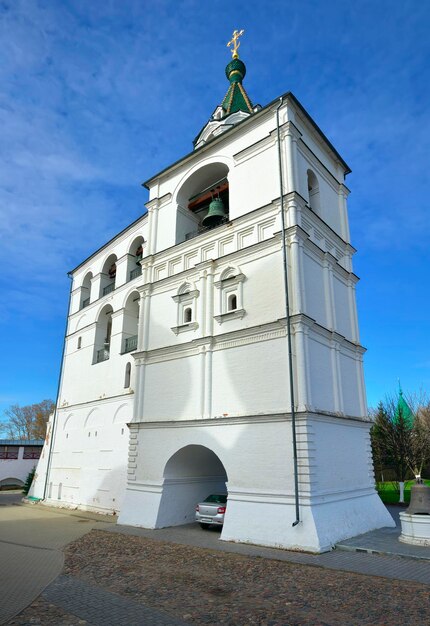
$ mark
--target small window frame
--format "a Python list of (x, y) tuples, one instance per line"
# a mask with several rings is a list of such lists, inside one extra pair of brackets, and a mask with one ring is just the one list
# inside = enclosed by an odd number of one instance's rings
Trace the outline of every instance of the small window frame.
[(196, 320), (197, 308), (197, 300), (199, 296), (199, 291), (194, 288), (188, 283), (184, 283), (179, 289), (176, 295), (171, 298), (177, 303), (176, 322), (176, 326), (171, 327), (171, 330), (176, 334), (192, 330), (196, 330), (199, 326)]
[[(215, 281), (215, 287), (219, 290), (218, 305), (218, 314), (213, 317), (220, 324), (228, 320), (235, 319), (241, 319), (246, 313), (243, 304), (243, 284), (246, 279), (245, 275), (238, 268), (229, 267), (221, 273), (219, 280)], [(235, 299), (235, 308), (230, 307), (233, 299)]]

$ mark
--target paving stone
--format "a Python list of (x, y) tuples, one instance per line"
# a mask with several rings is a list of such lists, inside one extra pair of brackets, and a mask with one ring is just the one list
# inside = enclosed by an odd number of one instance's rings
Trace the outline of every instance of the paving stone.
[(61, 608), (67, 612), (85, 620), (93, 626), (115, 626), (123, 624), (129, 626), (184, 626), (185, 622), (173, 618), (165, 613), (142, 605), (138, 603), (77, 579), (71, 576), (61, 575), (44, 590), (42, 597), (46, 600)]

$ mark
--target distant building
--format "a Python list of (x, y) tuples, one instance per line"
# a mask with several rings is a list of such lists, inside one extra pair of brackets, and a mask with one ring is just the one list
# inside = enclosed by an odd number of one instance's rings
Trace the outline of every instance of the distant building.
[(13, 487), (22, 487), (30, 471), (36, 466), (41, 453), (44, 442), (43, 440), (20, 440), (0, 439), (0, 489), (7, 489)]
[[(362, 363), (363, 351), (359, 339), (352, 258), (346, 200), (349, 192), (344, 183), (349, 167), (291, 92), (261, 108), (252, 104), (242, 84), (247, 69), (236, 54), (225, 70), (230, 85), (226, 95), (194, 142), (195, 150), (144, 183), (149, 192), (148, 212), (74, 269), (62, 379), (49, 466), (46, 452), (32, 495), (46, 498), (48, 503), (107, 512), (120, 511), (120, 523), (152, 528), (193, 522), (195, 504), (211, 492), (228, 492), (227, 515), (221, 539), (319, 551), (330, 549), (335, 541), (393, 523), (375, 491)], [(285, 281), (289, 291), (289, 310), (286, 305)], [(294, 434), (298, 461), (294, 463)]]

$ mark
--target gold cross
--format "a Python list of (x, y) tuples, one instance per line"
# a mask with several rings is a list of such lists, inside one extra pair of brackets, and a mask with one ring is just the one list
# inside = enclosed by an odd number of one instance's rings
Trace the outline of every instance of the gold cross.
[(233, 34), (232, 39), (228, 42), (227, 47), (233, 46), (233, 49), (231, 50), (232, 54), (232, 58), (235, 59), (239, 58), (238, 51), (239, 45), (240, 47), (240, 43), (238, 40), (241, 35), (243, 35), (244, 31), (243, 29), (239, 31), (238, 30), (234, 30)]

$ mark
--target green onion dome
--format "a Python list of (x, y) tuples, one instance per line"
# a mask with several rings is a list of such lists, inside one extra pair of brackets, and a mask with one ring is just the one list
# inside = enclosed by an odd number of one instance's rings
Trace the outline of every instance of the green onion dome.
[(244, 63), (240, 59), (236, 58), (231, 60), (226, 67), (225, 71), (227, 78), (231, 83), (238, 82), (242, 82), (246, 74), (246, 68)]

